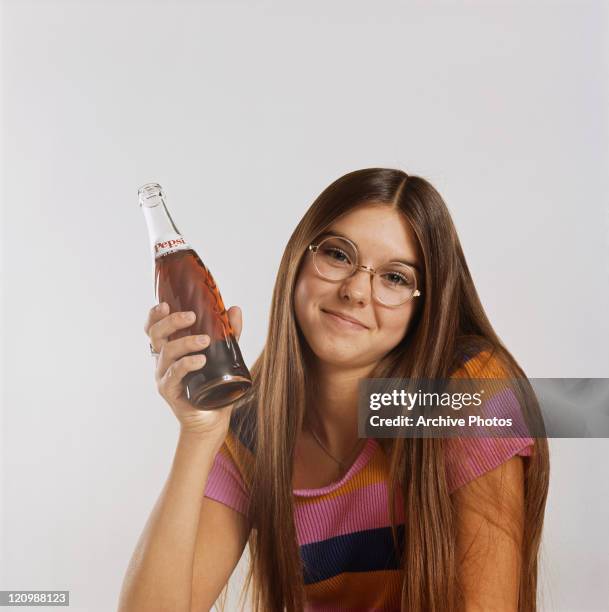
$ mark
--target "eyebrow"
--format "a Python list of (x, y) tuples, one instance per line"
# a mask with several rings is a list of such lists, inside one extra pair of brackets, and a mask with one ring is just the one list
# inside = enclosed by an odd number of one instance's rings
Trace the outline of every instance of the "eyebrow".
[[(348, 239), (359, 249), (359, 247), (353, 238), (335, 230), (324, 232), (318, 236), (317, 240), (327, 236), (336, 236)], [(415, 263), (410, 261), (406, 259), (391, 259), (391, 263), (402, 263), (407, 265), (413, 268), (421, 275), (421, 271), (419, 267)]]

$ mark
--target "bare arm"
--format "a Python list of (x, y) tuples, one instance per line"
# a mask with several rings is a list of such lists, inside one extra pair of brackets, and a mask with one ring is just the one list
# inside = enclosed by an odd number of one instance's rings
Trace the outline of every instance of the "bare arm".
[(145, 526), (129, 564), (122, 587), (119, 603), (119, 612), (133, 612), (141, 610), (163, 610), (190, 611), (192, 567), (196, 535), (199, 519), (202, 492), (211, 468), (216, 447), (180, 435), (170, 474)]
[(202, 612), (210, 609), (229, 579), (241, 557), (250, 532), (250, 527), (245, 517), (240, 513), (217, 501), (204, 497), (202, 508), (194, 560), (192, 590), (192, 612)]
[[(189, 403), (184, 394), (182, 379), (188, 372), (201, 368), (205, 363), (205, 357), (190, 354), (209, 343), (208, 336), (203, 345), (197, 344), (197, 336), (185, 336), (175, 340), (168, 340), (175, 331), (192, 325), (195, 319), (180, 312), (170, 313), (167, 304), (162, 304), (150, 310), (145, 327), (153, 348), (159, 352), (155, 374), (158, 389), (180, 422), (180, 434), (170, 474), (145, 526), (129, 564), (119, 597), (119, 612), (190, 612), (192, 603), (199, 611), (201, 603), (214, 602), (238, 561), (246, 540), (245, 518), (228, 507), (204, 499), (203, 494), (215, 457), (227, 435), (232, 405), (210, 411), (198, 410)], [(241, 311), (234, 306), (228, 313), (238, 338), (241, 331)], [(193, 570), (196, 566), (196, 589), (193, 593)], [(208, 577), (201, 579), (201, 567), (205, 568)]]
[(120, 595), (119, 612), (188, 612), (209, 609), (233, 571), (243, 551), (248, 533), (245, 517), (224, 505), (203, 497), (204, 488), (218, 447), (181, 433), (170, 475), (141, 535), (128, 567)]
[(464, 591), (466, 612), (484, 612), (490, 610), (505, 612), (516, 612), (518, 608), (519, 585), (522, 549), (522, 534), (524, 522), (524, 482), (522, 457), (515, 456), (500, 466), (457, 490), (453, 495), (458, 524), (457, 559), (459, 579)]

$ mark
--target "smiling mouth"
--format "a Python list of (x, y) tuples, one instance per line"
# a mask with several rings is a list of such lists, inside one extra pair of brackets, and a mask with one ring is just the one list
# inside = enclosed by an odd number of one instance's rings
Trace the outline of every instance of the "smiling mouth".
[(329, 316), (336, 321), (344, 324), (347, 326), (358, 329), (368, 329), (366, 326), (358, 322), (353, 321), (342, 316), (334, 312), (322, 309), (320, 310)]

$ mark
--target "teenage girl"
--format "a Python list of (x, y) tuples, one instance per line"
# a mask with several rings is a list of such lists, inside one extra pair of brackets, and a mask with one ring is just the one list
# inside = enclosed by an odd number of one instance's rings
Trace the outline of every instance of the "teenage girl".
[[(252, 368), (253, 392), (233, 405), (214, 411), (197, 411), (184, 397), (182, 377), (205, 364), (205, 357), (184, 356), (209, 344), (209, 337), (187, 336), (168, 342), (170, 334), (193, 325), (194, 313), (170, 312), (164, 302), (151, 309), (144, 329), (157, 356), (156, 385), (180, 422), (180, 433), (170, 474), (137, 545), (124, 580), (119, 606), (121, 612), (199, 612), (210, 609), (221, 593), (248, 543), (251, 561), (246, 586), (251, 586), (252, 608), (258, 612), (317, 610), (389, 610), (409, 612), (504, 611), (530, 612), (536, 610), (537, 564), (549, 478), (548, 446), (545, 438), (357, 438), (358, 381), (363, 378), (484, 378), (525, 380), (519, 387), (502, 389), (495, 399), (508, 410), (518, 410), (527, 418), (539, 417), (539, 408), (524, 373), (495, 333), (480, 302), (446, 204), (428, 180), (394, 169), (372, 168), (349, 173), (328, 186), (311, 205), (287, 243), (275, 282), (266, 345)], [(242, 311), (234, 305), (227, 313), (238, 338), (242, 329)]]

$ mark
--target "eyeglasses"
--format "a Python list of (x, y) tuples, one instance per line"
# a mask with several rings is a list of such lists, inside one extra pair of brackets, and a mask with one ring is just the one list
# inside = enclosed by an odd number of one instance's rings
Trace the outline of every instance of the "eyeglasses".
[(388, 263), (376, 269), (358, 264), (358, 249), (350, 239), (337, 236), (327, 236), (316, 244), (311, 244), (308, 248), (313, 254), (314, 267), (320, 276), (331, 281), (339, 281), (347, 279), (362, 270), (371, 274), (372, 296), (380, 303), (386, 306), (393, 307), (401, 306), (414, 297), (419, 297), (421, 293), (416, 287), (416, 274), (412, 267), (399, 262)]

